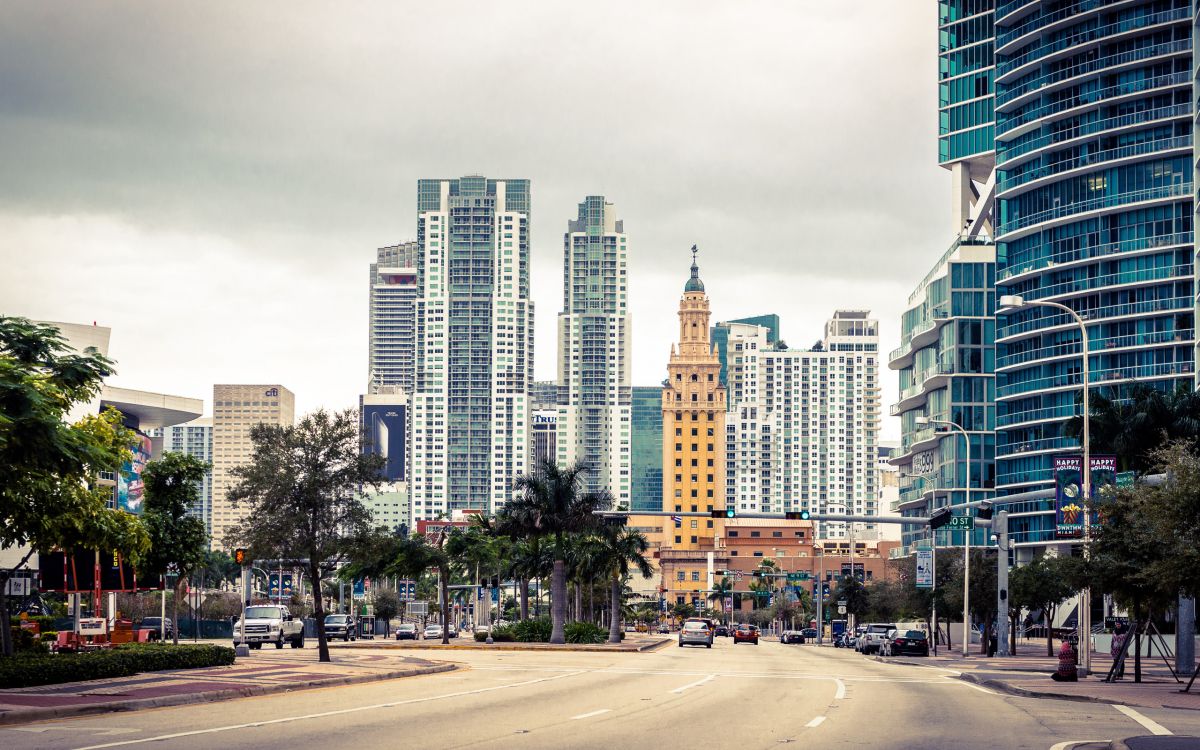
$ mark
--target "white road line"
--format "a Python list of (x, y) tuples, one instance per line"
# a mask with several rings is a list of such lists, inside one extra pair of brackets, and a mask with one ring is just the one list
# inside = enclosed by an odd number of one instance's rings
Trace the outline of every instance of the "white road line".
[(1077, 745), (1094, 743), (1099, 744), (1108, 743), (1108, 740), (1072, 740), (1070, 741), (1064, 741), (1057, 743), (1050, 748), (1050, 750), (1070, 750)]
[(954, 679), (954, 681), (983, 693), (990, 695), (998, 695), (993, 691), (970, 682), (959, 680), (952, 678), (947, 679)]
[(718, 676), (715, 674), (710, 674), (698, 681), (680, 687), (667, 692), (674, 694), (680, 694), (689, 689), (703, 685), (711, 681)]
[(1125, 705), (1116, 704), (1113, 707), (1138, 723), (1155, 735), (1172, 735), (1173, 733), (1158, 723), (1147, 717), (1130, 707)]
[(87, 746), (76, 750), (101, 750), (105, 748), (118, 747), (229, 731), (347, 714), (383, 708), (428, 702), (443, 699), (479, 694), (551, 681), (585, 673), (575, 672), (519, 682), (471, 690), (413, 699), (357, 707), (234, 725), (230, 725), (124, 741)]
[(604, 714), (612, 711), (612, 709), (605, 708), (571, 717), (572, 720), (580, 720)]
[(835, 678), (836, 687), (835, 700), (845, 699), (846, 686), (843, 680), (839, 678)]
[(808, 728), (814, 728), (820, 725), (826, 720), (826, 716), (817, 716), (805, 725)]

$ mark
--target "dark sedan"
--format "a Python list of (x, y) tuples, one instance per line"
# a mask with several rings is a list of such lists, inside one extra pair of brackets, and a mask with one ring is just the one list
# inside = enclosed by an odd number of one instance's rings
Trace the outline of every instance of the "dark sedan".
[(886, 645), (886, 655), (899, 655), (908, 654), (920, 656), (929, 656), (929, 644), (925, 632), (920, 630), (893, 631), (892, 637)]

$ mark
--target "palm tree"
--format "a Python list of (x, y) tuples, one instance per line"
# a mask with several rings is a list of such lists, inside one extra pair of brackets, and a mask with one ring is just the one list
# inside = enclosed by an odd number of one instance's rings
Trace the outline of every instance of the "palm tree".
[(439, 577), (440, 609), (442, 629), (442, 643), (449, 646), (449, 625), (450, 611), (448, 589), (451, 573), (451, 558), (445, 549), (445, 534), (439, 537), (437, 544), (430, 544), (422, 534), (400, 539), (395, 548), (396, 555), (384, 571), (388, 575), (417, 579), (429, 569), (437, 570)]
[(519, 476), (513, 484), (520, 496), (507, 506), (506, 511), (514, 524), (529, 539), (553, 538), (553, 559), (551, 594), (551, 609), (552, 631), (550, 643), (565, 644), (564, 627), (566, 604), (566, 572), (565, 561), (567, 536), (594, 528), (596, 523), (593, 511), (611, 508), (611, 500), (606, 492), (585, 492), (582, 488), (582, 476), (588, 469), (583, 463), (563, 468), (548, 460), (538, 473)]
[(589, 538), (597, 568), (604, 571), (609, 579), (610, 593), (610, 622), (609, 643), (620, 643), (620, 632), (622, 592), (624, 583), (634, 570), (646, 578), (652, 577), (653, 569), (645, 554), (650, 546), (641, 532), (627, 528), (606, 526)]
[[(1120, 470), (1143, 473), (1153, 468), (1149, 453), (1168, 439), (1184, 439), (1194, 443), (1200, 435), (1200, 396), (1189, 386), (1179, 386), (1176, 390), (1165, 392), (1145, 383), (1135, 382), (1122, 391), (1096, 392), (1090, 396), (1090, 450), (1096, 453), (1116, 454)], [(1064, 430), (1067, 436), (1079, 438), (1082, 432), (1082, 416), (1075, 416), (1066, 423)]]
[[(722, 577), (721, 581), (714, 584), (714, 590), (708, 595), (708, 600), (719, 604), (722, 610), (724, 609), (724, 599), (732, 597), (733, 591), (733, 582), (727, 577)], [(733, 613), (731, 606), (729, 614), (729, 624), (732, 626)]]

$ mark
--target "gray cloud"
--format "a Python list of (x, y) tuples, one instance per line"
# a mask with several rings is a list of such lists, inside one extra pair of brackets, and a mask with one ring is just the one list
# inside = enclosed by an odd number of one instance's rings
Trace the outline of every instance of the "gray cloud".
[[(870, 307), (885, 321), (891, 349), (904, 298), (947, 242), (947, 179), (936, 163), (935, 11), (911, 2), (829, 3), (799, 2), (514, 3), (240, 4), (7, 4), (0, 32), (0, 155), (9, 179), (0, 181), (0, 264), (4, 312), (62, 318), (90, 309), (113, 325), (149, 331), (122, 377), (203, 396), (212, 381), (269, 379), (293, 382), (302, 407), (351, 402), (365, 371), (365, 268), (375, 247), (412, 236), (417, 178), (477, 173), (532, 179), (539, 376), (552, 377), (562, 231), (582, 196), (603, 193), (616, 203), (632, 240), (636, 380), (656, 383), (664, 368), (689, 246), (697, 242), (718, 317), (779, 311), (791, 343), (811, 343), (834, 305)], [(101, 276), (117, 262), (134, 305), (63, 278), (79, 268)], [(186, 321), (185, 337), (222, 356), (219, 367), (168, 341), (167, 320)], [(191, 317), (167, 314), (183, 295), (201, 305)], [(317, 342), (337, 356), (309, 358)], [(70, 227), (98, 234), (85, 242)]]

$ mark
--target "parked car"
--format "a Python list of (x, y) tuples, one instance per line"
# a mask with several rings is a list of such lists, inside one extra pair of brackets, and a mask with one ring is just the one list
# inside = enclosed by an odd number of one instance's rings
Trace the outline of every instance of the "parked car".
[(850, 640), (851, 645), (855, 651), (861, 651), (862, 646), (864, 641), (864, 637), (866, 629), (866, 625), (860, 625), (855, 628)]
[(757, 626), (743, 623), (738, 625), (733, 636), (735, 645), (742, 642), (748, 642), (758, 646), (759, 640), (759, 630)]
[(138, 630), (147, 630), (151, 632), (147, 636), (149, 640), (158, 640), (161, 634), (165, 640), (174, 638), (174, 627), (171, 618), (163, 618), (156, 616), (143, 618), (138, 626)]
[(341, 614), (331, 614), (326, 616), (325, 621), (325, 630), (327, 639), (331, 640), (340, 638), (344, 641), (352, 641), (357, 640), (357, 623), (351, 615)]
[(441, 624), (430, 623), (424, 629), (422, 636), (425, 639), (441, 639), (443, 636)]
[(929, 642), (926, 633), (921, 630), (892, 630), (882, 648), (882, 654), (889, 656), (908, 654), (929, 657)]
[(853, 647), (853, 637), (848, 633), (844, 631), (836, 636), (834, 640), (834, 646), (837, 648), (849, 648)]
[(412, 623), (402, 623), (397, 626), (395, 634), (396, 640), (418, 640), (420, 635), (417, 626)]
[(804, 644), (806, 640), (802, 630), (784, 630), (780, 636), (780, 642), (784, 644), (794, 643), (795, 644)]
[(896, 629), (895, 623), (872, 623), (867, 626), (866, 630), (861, 639), (861, 644), (857, 649), (864, 654), (878, 653), (886, 638), (888, 632)]
[(448, 626), (448, 636), (451, 638), (456, 638), (459, 636), (459, 632), (455, 624), (451, 623)]
[(710, 629), (703, 621), (697, 620), (688, 620), (683, 625), (679, 634), (679, 646), (689, 645), (702, 645), (708, 648), (712, 648), (713, 638), (713, 629)]
[(804, 628), (801, 632), (805, 639), (812, 640), (816, 640), (818, 634), (816, 628)]

